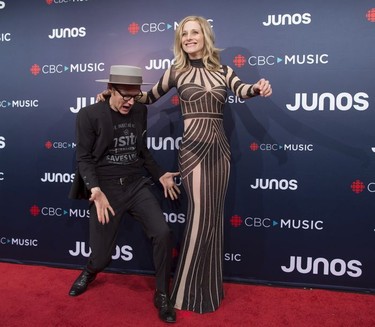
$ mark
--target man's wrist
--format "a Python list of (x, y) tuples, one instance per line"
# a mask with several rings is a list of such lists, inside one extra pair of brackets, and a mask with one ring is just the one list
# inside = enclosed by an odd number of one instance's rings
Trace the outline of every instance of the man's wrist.
[(100, 192), (101, 191), (100, 187), (95, 187), (91, 188), (90, 192), (91, 190), (91, 193), (97, 192)]

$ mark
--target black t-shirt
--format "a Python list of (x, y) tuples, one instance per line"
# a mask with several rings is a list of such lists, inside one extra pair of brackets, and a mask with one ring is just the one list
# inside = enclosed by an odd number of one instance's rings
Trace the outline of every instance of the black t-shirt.
[(143, 159), (139, 157), (137, 142), (143, 142), (137, 139), (137, 135), (141, 134), (143, 133), (137, 133), (136, 126), (133, 121), (131, 111), (126, 115), (111, 110), (114, 134), (113, 140), (111, 146), (105, 156), (98, 162), (97, 171), (99, 178), (117, 178), (136, 175), (140, 175), (144, 174), (143, 163)]

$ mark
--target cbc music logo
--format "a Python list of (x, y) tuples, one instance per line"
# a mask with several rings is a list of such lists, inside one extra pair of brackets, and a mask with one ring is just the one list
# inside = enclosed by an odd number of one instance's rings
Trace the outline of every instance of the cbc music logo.
[(363, 111), (369, 108), (368, 94), (364, 92), (358, 92), (354, 94), (347, 92), (342, 92), (336, 95), (329, 92), (325, 92), (321, 94), (315, 93), (310, 94), (306, 93), (296, 93), (295, 95), (294, 104), (286, 104), (286, 108), (291, 111), (296, 111), (301, 108), (307, 111), (312, 111), (316, 110), (321, 111), (335, 111), (336, 109), (342, 111), (347, 111), (353, 109), (359, 111)]
[(30, 67), (30, 71), (32, 75), (36, 76), (42, 73), (42, 74), (47, 75), (51, 74), (74, 73), (88, 73), (101, 71), (101, 72), (105, 70), (105, 64), (102, 62), (98, 63), (79, 63), (67, 65), (61, 64), (50, 64), (42, 65), (34, 64)]
[(45, 172), (41, 180), (44, 183), (72, 183), (74, 179), (75, 174), (73, 173), (59, 173), (49, 172)]
[(35, 217), (39, 216), (39, 215), (51, 217), (56, 217), (77, 218), (88, 218), (90, 217), (90, 213), (88, 209), (71, 209), (73, 208), (66, 209), (59, 207), (56, 208), (54, 207), (45, 206), (41, 207), (35, 204), (30, 207), (29, 211), (32, 216)]
[(358, 260), (352, 260), (346, 261), (342, 259), (338, 258), (332, 259), (328, 259), (321, 257), (316, 258), (310, 257), (304, 258), (300, 256), (290, 256), (289, 262), (288, 266), (281, 266), (282, 271), (286, 273), (290, 273), (297, 272), (306, 275), (306, 274), (321, 275), (331, 275), (339, 277), (343, 276), (346, 274), (351, 277), (356, 278), (362, 276), (362, 268), (361, 270), (362, 263)]
[(0, 1), (0, 10), (5, 8), (6, 3), (4, 2), (6, 1)]
[(77, 146), (76, 145), (74, 142), (68, 143), (70, 142), (60, 141), (51, 141), (49, 140), (44, 143), (44, 147), (49, 150), (52, 149), (60, 149), (58, 150), (67, 149), (73, 149)]
[[(124, 261), (131, 261), (133, 258), (133, 252), (132, 254), (133, 248), (129, 245), (124, 245), (120, 247), (119, 245), (116, 245), (115, 249), (115, 253), (112, 255), (112, 259), (115, 260), (121, 259)], [(76, 241), (74, 249), (69, 250), (69, 254), (74, 257), (81, 256), (86, 257), (86, 258), (90, 256), (91, 252), (91, 250), (89, 246), (87, 246), (85, 242)]]
[(268, 144), (264, 143), (260, 144), (254, 142), (250, 144), (249, 149), (254, 152), (259, 150), (262, 151), (283, 151), (302, 152), (310, 152), (314, 151), (313, 144)]
[(272, 66), (280, 64), (289, 65), (307, 65), (328, 64), (328, 54), (296, 54), (279, 56), (277, 55), (265, 55), (251, 56), (248, 58), (241, 54), (236, 55), (233, 60), (234, 65), (239, 68), (243, 67), (246, 63), (250, 66)]
[(0, 237), (0, 244), (3, 245), (17, 246), (28, 247), (37, 247), (39, 242), (37, 239), (21, 238), (16, 238), (10, 237), (12, 238), (4, 237)]
[(237, 262), (241, 262), (242, 260), (242, 255), (239, 253), (225, 253), (224, 256), (224, 260), (226, 261)]
[(268, 15), (266, 21), (262, 22), (263, 26), (278, 26), (295, 25), (299, 25), (303, 24), (306, 25), (311, 23), (311, 14), (309, 13), (305, 13), (301, 14), (299, 13), (295, 13), (293, 14), (286, 14)]
[(375, 193), (375, 182), (366, 183), (358, 179), (357, 179), (351, 183), (350, 187), (353, 193), (354, 192), (355, 194), (359, 194), (365, 191), (367, 191), (371, 193)]
[(0, 33), (0, 42), (10, 42), (11, 40), (11, 33), (7, 32), (8, 33)]
[(35, 99), (26, 99), (22, 100), (0, 100), (0, 109), (3, 108), (3, 109), (18, 108), (35, 108), (39, 107), (39, 100)]
[(164, 32), (173, 28), (174, 31), (176, 29), (178, 25), (176, 21), (173, 25), (169, 23), (161, 22), (154, 22), (141, 24), (141, 25), (135, 22), (133, 22), (128, 25), (128, 32), (133, 35), (134, 35), (138, 34), (141, 30), (143, 33), (147, 33)]
[[(133, 22), (128, 25), (128, 31), (130, 34), (135, 35), (139, 33), (139, 32), (146, 33), (162, 33), (171, 30), (173, 31), (177, 29), (178, 25), (178, 22), (169, 23), (167, 22), (162, 21), (160, 22), (147, 22), (142, 24), (136, 23), (138, 22)], [(213, 27), (213, 20), (211, 19), (207, 19), (207, 21), (211, 23), (211, 27)]]
[(324, 224), (323, 220), (294, 219), (275, 219), (267, 217), (253, 217), (249, 216), (243, 219), (240, 215), (233, 215), (230, 219), (230, 223), (233, 227), (237, 228), (241, 226), (245, 226), (249, 228), (274, 228), (278, 229), (301, 230), (309, 230), (320, 231), (324, 229)]
[(45, 1), (47, 5), (58, 4), (76, 3), (88, 2), (90, 0), (45, 0)]
[(368, 10), (366, 14), (366, 19), (370, 22), (375, 22), (375, 8), (371, 8), (373, 9)]
[(5, 180), (5, 176), (4, 178), (5, 174), (5, 173), (0, 171), (0, 181), (1, 181)]

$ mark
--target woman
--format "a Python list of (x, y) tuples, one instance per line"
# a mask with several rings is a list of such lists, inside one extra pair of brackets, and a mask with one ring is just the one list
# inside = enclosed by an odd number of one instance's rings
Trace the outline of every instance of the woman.
[(166, 71), (156, 85), (141, 98), (140, 102), (150, 104), (156, 101), (174, 87), (178, 92), (184, 124), (184, 130), (179, 152), (179, 169), (188, 200), (187, 220), (174, 279), (171, 300), (175, 308), (200, 313), (212, 312), (218, 308), (224, 296), (222, 271), (223, 255), (223, 226), (224, 206), (230, 171), (230, 150), (223, 126), (223, 112), (228, 88), (239, 97), (244, 99), (259, 95), (266, 97), (272, 94), (271, 86), (267, 80), (263, 79), (254, 84), (245, 84), (239, 79), (231, 68), (220, 63), (219, 51), (214, 44), (214, 35), (210, 25), (205, 18), (197, 16), (188, 16), (180, 22), (175, 34), (174, 52), (175, 64)]

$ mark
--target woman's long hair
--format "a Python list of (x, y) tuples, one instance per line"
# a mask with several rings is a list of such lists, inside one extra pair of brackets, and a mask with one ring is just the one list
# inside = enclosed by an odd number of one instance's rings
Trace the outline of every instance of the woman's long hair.
[(182, 34), (185, 23), (189, 21), (195, 21), (199, 23), (201, 27), (204, 39), (203, 56), (202, 58), (204, 66), (211, 71), (217, 71), (220, 67), (220, 56), (219, 54), (221, 50), (215, 47), (215, 38), (214, 33), (209, 23), (204, 17), (198, 16), (187, 16), (180, 22), (177, 28), (175, 33), (174, 50), (174, 62), (176, 70), (180, 70), (184, 71), (190, 68), (190, 63), (189, 59), (188, 54), (183, 51), (182, 46)]

